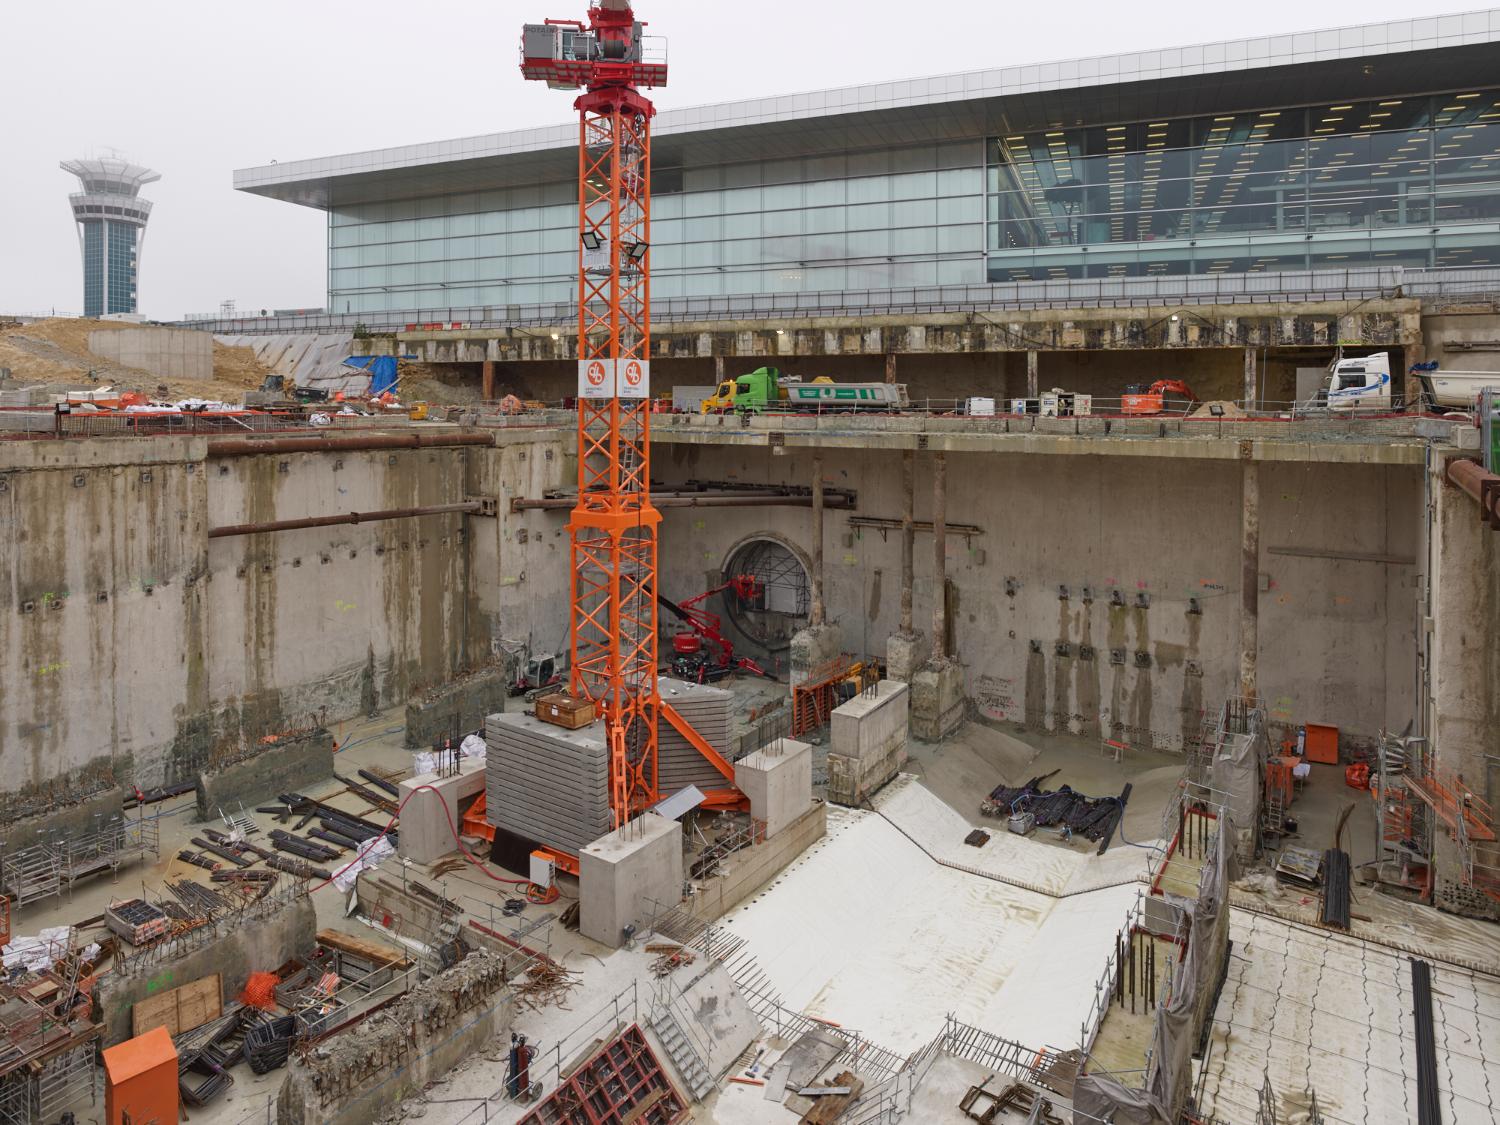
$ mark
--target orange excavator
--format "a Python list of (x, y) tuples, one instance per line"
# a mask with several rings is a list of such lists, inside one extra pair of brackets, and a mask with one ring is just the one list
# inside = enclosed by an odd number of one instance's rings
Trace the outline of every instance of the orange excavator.
[(1167, 393), (1172, 393), (1187, 399), (1189, 404), (1197, 403), (1199, 399), (1185, 383), (1179, 380), (1158, 380), (1148, 387), (1138, 384), (1129, 385), (1121, 401), (1121, 412), (1126, 415), (1155, 415), (1163, 412)]

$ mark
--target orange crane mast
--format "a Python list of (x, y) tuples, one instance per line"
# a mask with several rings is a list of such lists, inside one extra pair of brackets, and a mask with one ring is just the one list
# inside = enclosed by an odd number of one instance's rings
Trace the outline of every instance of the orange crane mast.
[(655, 106), (638, 90), (666, 84), (665, 56), (655, 57), (627, 0), (602, 0), (588, 10), (588, 21), (551, 20), (522, 29), (522, 76), (562, 89), (583, 89), (574, 104), (579, 113), (578, 438), (578, 498), (569, 523), (571, 579), (571, 691), (593, 701), (603, 717), (610, 756), (610, 806), (617, 827), (659, 800), (657, 744), (661, 700), (658, 687), (657, 534), (661, 516), (650, 496), (650, 125)]

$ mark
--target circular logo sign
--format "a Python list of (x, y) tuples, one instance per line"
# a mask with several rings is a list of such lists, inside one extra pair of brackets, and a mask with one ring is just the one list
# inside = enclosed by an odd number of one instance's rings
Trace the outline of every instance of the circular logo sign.
[(632, 388), (637, 387), (641, 384), (642, 378), (642, 370), (639, 362), (632, 360), (626, 364), (624, 371), (624, 376), (626, 384)]
[(606, 371), (603, 363), (597, 360), (590, 363), (586, 369), (586, 380), (591, 387), (598, 387), (602, 385), (605, 379)]

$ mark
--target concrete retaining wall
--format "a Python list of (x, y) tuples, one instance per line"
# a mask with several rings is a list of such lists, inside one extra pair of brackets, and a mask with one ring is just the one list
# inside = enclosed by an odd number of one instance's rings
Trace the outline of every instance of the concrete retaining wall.
[(503, 666), (468, 674), (460, 680), (429, 691), (407, 705), (405, 717), (405, 746), (425, 749), (454, 732), (455, 726), (463, 734), (472, 734), (482, 727), (486, 715), (504, 710), (511, 677)]
[(73, 837), (89, 832), (113, 817), (123, 815), (124, 788), (116, 786), (84, 799), (42, 814), (0, 822), (0, 839), (4, 840), (6, 850), (13, 852), (60, 836)]
[(187, 952), (169, 959), (158, 958), (138, 967), (128, 964), (102, 976), (96, 994), (96, 1009), (104, 1014), (106, 1047), (131, 1037), (131, 1008), (136, 1002), (215, 973), (220, 973), (225, 1002), (239, 996), (251, 972), (273, 970), (295, 957), (304, 957), (312, 951), (317, 927), (316, 914), (310, 898), (305, 893), (292, 899), (269, 902), (250, 908), (240, 924), (220, 923), (217, 933), (187, 944)]
[(142, 327), (141, 328), (92, 330), (89, 334), (88, 350), (99, 356), (164, 377), (207, 380), (213, 377), (213, 337), (208, 333), (182, 329)]
[(330, 779), (333, 771), (334, 741), (328, 730), (319, 729), (259, 748), (243, 760), (224, 767), (205, 770), (198, 775), (196, 790), (198, 819), (203, 820), (218, 819), (220, 812), (237, 813), (241, 805), (248, 809), (282, 793), (299, 792), (305, 787), (319, 784)]
[(750, 897), (773, 879), (810, 846), (826, 834), (827, 806), (822, 800), (814, 800), (812, 808), (775, 837), (734, 853), (722, 865), (719, 873), (702, 881), (697, 892), (687, 903), (694, 916), (710, 921), (716, 920)]
[[(982, 528), (973, 538), (949, 534), (945, 569), (955, 595), (950, 613), (967, 699), (983, 718), (1095, 738), (1104, 730), (1137, 746), (1177, 750), (1197, 737), (1203, 708), (1239, 692), (1240, 464), (1179, 456), (1160, 443), (1152, 456), (948, 452), (948, 521)], [(1357, 743), (1408, 724), (1415, 704), (1416, 598), (1422, 563), (1422, 469), (1414, 465), (1303, 463), (1266, 459), (1259, 467), (1261, 510), (1259, 685), (1272, 723), (1331, 722)], [(825, 596), (848, 651), (880, 653), (900, 622), (901, 536), (849, 524), (851, 516), (900, 519), (903, 507), (899, 449), (856, 448), (863, 435), (837, 434), (823, 457), (829, 486), (858, 488), (858, 512), (827, 511)], [(808, 544), (812, 514), (804, 508), (666, 509), (660, 534), (663, 544), (691, 543), (691, 549), (662, 550), (662, 589), (702, 589), (706, 572), (721, 569), (733, 545), (757, 532)], [(812, 451), (788, 443), (779, 457), (760, 446), (684, 445), (667, 451), (676, 478), (808, 486), (812, 471)], [(932, 621), (932, 537), (917, 532), (913, 619), (925, 627)], [(916, 452), (916, 519), (931, 519), (931, 456)]]
[(62, 442), (0, 442), (0, 586), (0, 800), (54, 782), (88, 791), (81, 773), (108, 764), (118, 784), (152, 785), (193, 779), (216, 752), (243, 746), (269, 734), (336, 722), (395, 705), (532, 636), (549, 646), (566, 637), (566, 537), (549, 533), (552, 512), (512, 513), (502, 501), (496, 519), (451, 514), (209, 540), (208, 529), (221, 525), (448, 503), (474, 496), (539, 495), (572, 479), (574, 469), (559, 431), (497, 431), (497, 447), (295, 453), (209, 460), (205, 438), (94, 439)]
[(306, 1063), (293, 1055), (278, 1097), (277, 1120), (284, 1125), (366, 1125), (446, 1073), (456, 1064), (474, 1054), (492, 1039), (509, 1031), (515, 1000), (503, 987), (502, 959), (480, 950), (445, 972), (418, 985), (390, 1007), (323, 1041)]

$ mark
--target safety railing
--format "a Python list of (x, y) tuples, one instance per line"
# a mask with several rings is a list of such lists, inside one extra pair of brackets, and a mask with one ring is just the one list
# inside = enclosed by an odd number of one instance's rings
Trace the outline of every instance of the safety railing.
[[(1361, 300), (1400, 296), (1425, 298), (1458, 297), (1500, 292), (1500, 270), (1479, 268), (1407, 269), (1396, 267), (1352, 267), (1344, 269), (1125, 278), (1069, 279), (701, 297), (656, 298), (652, 303), (652, 323), (925, 313), (1038, 308), (1116, 307), (1159, 307), (1165, 305), (1276, 303), (1312, 300)], [(183, 327), (228, 334), (275, 334), (342, 331), (367, 334), (430, 331), (425, 325), (440, 325), (443, 331), (489, 328), (570, 326), (576, 323), (576, 304), (568, 301), (527, 304), (495, 304), (277, 317), (238, 317), (180, 322)]]

